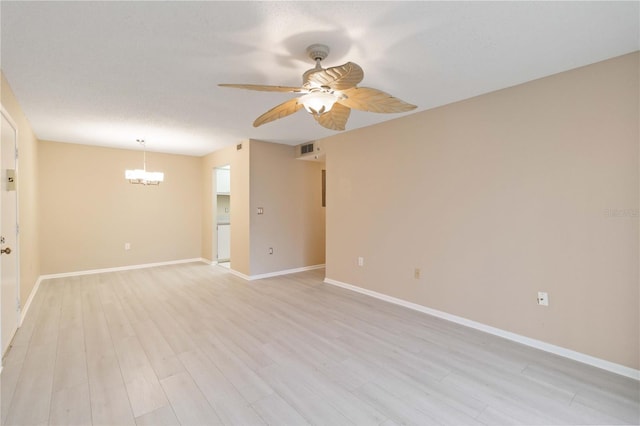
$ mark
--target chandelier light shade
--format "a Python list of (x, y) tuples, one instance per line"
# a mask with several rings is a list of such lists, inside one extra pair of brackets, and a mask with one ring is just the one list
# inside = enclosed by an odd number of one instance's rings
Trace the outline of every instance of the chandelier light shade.
[(143, 146), (143, 169), (125, 170), (125, 177), (131, 184), (154, 185), (159, 185), (164, 179), (164, 172), (150, 172), (146, 171), (146, 144), (143, 139), (139, 139), (136, 141)]
[(300, 97), (299, 101), (309, 113), (316, 115), (322, 114), (331, 110), (337, 99), (333, 94), (324, 92), (313, 92)]
[(132, 170), (125, 170), (125, 178), (131, 181), (136, 181), (130, 183), (156, 184), (158, 184), (163, 181), (164, 177), (164, 173), (160, 172), (148, 172), (144, 170), (140, 169), (136, 169)]

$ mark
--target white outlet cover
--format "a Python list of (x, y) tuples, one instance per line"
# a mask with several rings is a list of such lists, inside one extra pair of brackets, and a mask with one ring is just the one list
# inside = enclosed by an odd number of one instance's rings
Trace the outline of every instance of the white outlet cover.
[(548, 292), (538, 292), (538, 298), (537, 300), (539, 305), (546, 306), (550, 305), (549, 304)]

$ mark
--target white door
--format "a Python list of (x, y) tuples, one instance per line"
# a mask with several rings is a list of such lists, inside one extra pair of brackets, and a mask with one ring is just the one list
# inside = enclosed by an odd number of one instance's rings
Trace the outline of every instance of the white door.
[(1, 192), (0, 199), (0, 247), (2, 251), (0, 255), (0, 318), (1, 326), (0, 331), (1, 351), (4, 356), (18, 327), (19, 305), (17, 249), (17, 207), (16, 176), (16, 159), (17, 127), (2, 107), (1, 111), (0, 140)]
[(217, 247), (218, 253), (217, 258), (218, 262), (224, 262), (230, 260), (230, 236), (231, 232), (230, 229), (230, 225), (226, 224), (218, 225), (217, 229), (218, 231)]

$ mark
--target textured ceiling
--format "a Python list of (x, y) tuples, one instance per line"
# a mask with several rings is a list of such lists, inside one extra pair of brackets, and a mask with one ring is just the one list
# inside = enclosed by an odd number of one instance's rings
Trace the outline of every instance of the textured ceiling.
[[(193, 155), (202, 155), (249, 138), (289, 144), (295, 144), (335, 134), (319, 125), (304, 111), (254, 129), (251, 122), (266, 110), (290, 98), (294, 94), (254, 92), (218, 87), (218, 83), (300, 85), (302, 73), (313, 66), (304, 52), (311, 43), (325, 43), (332, 49), (324, 67), (354, 61), (366, 71), (362, 85), (386, 91), (424, 110), (638, 50), (639, 46), (639, 2), (192, 2), (1, 2), (0, 7), (1, 29), (0, 65), (39, 139), (137, 149), (136, 138), (146, 138), (148, 150)], [(354, 129), (400, 116), (353, 111), (346, 129)]]

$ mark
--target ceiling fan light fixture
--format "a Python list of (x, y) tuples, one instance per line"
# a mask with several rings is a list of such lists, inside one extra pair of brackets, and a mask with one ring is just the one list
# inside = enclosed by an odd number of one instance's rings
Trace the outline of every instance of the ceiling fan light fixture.
[(332, 94), (324, 92), (313, 92), (302, 96), (299, 99), (299, 101), (304, 107), (308, 112), (314, 115), (319, 115), (330, 111), (333, 106), (338, 99)]

